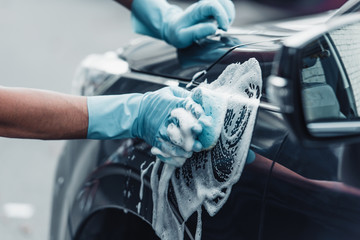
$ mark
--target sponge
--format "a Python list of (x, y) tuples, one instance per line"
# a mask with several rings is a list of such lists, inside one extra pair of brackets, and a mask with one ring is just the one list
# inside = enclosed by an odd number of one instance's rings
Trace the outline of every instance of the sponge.
[(220, 135), (223, 126), (225, 115), (227, 108), (227, 99), (224, 95), (219, 93), (214, 90), (208, 88), (206, 84), (201, 85), (194, 89), (191, 96), (194, 101), (202, 106), (206, 116), (199, 117), (199, 123), (202, 125), (203, 129), (201, 133), (198, 137), (198, 139), (201, 143), (203, 145), (203, 149), (206, 150), (210, 149), (215, 146)]

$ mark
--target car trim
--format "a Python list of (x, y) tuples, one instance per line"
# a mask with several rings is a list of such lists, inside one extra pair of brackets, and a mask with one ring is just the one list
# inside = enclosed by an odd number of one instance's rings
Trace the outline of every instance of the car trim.
[(287, 38), (283, 41), (284, 46), (285, 46), (291, 49), (292, 48), (296, 49), (301, 48), (310, 41), (314, 39), (318, 36), (320, 32), (324, 33), (328, 31), (330, 31), (339, 27), (348, 24), (350, 24), (356, 21), (360, 21), (360, 14), (358, 13), (353, 13), (335, 20), (334, 22), (334, 18), (332, 18), (332, 21), (325, 23), (327, 24), (322, 24), (308, 30), (299, 33), (294, 35), (294, 36)]
[(356, 121), (352, 122), (329, 122), (311, 123), (307, 124), (308, 130), (309, 128), (310, 133), (315, 134), (319, 136), (325, 137), (330, 135), (331, 136), (337, 135), (337, 134), (341, 136), (346, 135), (352, 135), (357, 133), (360, 132), (360, 121)]
[(154, 83), (156, 84), (168, 86), (175, 86), (184, 85), (184, 86), (190, 82), (178, 80), (176, 79), (157, 76), (141, 73), (128, 70), (130, 71), (126, 72), (115, 78), (108, 79), (101, 84), (102, 85), (97, 88), (97, 91), (94, 91), (94, 95), (100, 95), (104, 93), (105, 92), (117, 82), (124, 78), (132, 79), (141, 81)]
[[(149, 75), (136, 72), (128, 72), (124, 74), (123, 73), (122, 77), (135, 79), (138, 80), (156, 83), (156, 84), (160, 84), (170, 86), (179, 86), (181, 83), (186, 84), (193, 84), (195, 88), (196, 86), (200, 84), (195, 81), (190, 82), (190, 83), (185, 81), (181, 81), (174, 79), (156, 76)], [(281, 112), (281, 111), (280, 107), (272, 105), (272, 104), (265, 102), (260, 102), (260, 108), (266, 110), (274, 112)], [(203, 72), (202, 70), (201, 73)]]
[[(191, 84), (195, 87), (199, 85), (200, 84), (195, 81), (190, 82), (176, 80), (176, 79), (162, 77), (145, 74), (137, 72), (127, 72), (123, 74), (122, 73), (121, 78), (127, 78), (148, 82), (150, 82), (163, 85), (172, 86), (177, 86), (181, 85), (185, 86)], [(280, 107), (272, 105), (272, 104), (265, 102), (260, 102), (260, 108), (266, 110), (274, 112), (281, 112), (281, 111)], [(112, 86), (115, 82), (119, 81), (119, 79), (115, 80), (117, 81), (106, 82), (102, 84), (104, 85), (101, 87), (101, 92), (97, 92), (97, 94), (100, 94), (104, 92)]]

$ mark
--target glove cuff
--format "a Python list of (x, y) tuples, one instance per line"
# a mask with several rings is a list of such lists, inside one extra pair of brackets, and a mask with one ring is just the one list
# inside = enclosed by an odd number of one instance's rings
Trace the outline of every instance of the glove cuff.
[[(154, 115), (152, 114), (161, 108), (160, 107), (152, 104), (150, 104), (150, 108), (144, 106), (144, 102), (150, 103), (154, 101), (158, 96), (154, 96), (154, 92), (148, 92), (144, 94), (143, 94), (140, 101), (139, 100), (138, 109), (138, 115), (136, 119), (134, 121), (131, 132), (133, 137), (144, 139), (148, 144), (153, 145), (153, 140), (150, 136), (155, 136), (157, 131), (158, 131), (160, 123), (156, 126), (151, 126), (151, 127), (147, 124), (149, 119), (156, 118), (162, 118), (158, 114)], [(166, 109), (161, 109), (161, 113), (162, 112), (166, 111)]]
[(140, 105), (143, 94), (127, 94), (123, 95), (103, 96), (93, 96), (87, 98), (88, 114), (89, 117), (87, 139), (110, 139), (131, 138), (136, 136), (133, 132), (133, 126), (137, 119), (138, 118)]

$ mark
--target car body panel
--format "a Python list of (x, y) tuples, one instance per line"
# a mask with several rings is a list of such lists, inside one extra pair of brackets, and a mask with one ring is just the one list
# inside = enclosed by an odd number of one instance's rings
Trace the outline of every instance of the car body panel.
[[(203, 214), (203, 239), (310, 239), (336, 239), (341, 235), (348, 239), (360, 236), (357, 227), (360, 223), (359, 190), (342, 185), (338, 181), (337, 173), (338, 159), (344, 149), (343, 146), (332, 146), (321, 149), (306, 149), (292, 136), (279, 108), (268, 103), (265, 90), (262, 97), (251, 143), (251, 149), (272, 161), (264, 161), (262, 167), (246, 166), (238, 183), (233, 186), (231, 195), (219, 213), (213, 217)], [(58, 166), (54, 193), (51, 232), (51, 240), (70, 239), (98, 239), (101, 231), (112, 232), (106, 228), (105, 223), (113, 222), (114, 228), (122, 229), (121, 218), (132, 213), (149, 225), (152, 221), (152, 191), (149, 183), (150, 171), (141, 179), (141, 166), (146, 167), (156, 158), (150, 153), (150, 146), (138, 139), (124, 139), (122, 140), (78, 140), (69, 142), (64, 150)], [(178, 50), (158, 41), (152, 40), (137, 41), (119, 55), (129, 63), (129, 72), (119, 77), (103, 94), (118, 94), (153, 91), (173, 82), (185, 87), (192, 79), (194, 86), (204, 81), (213, 82), (229, 64), (245, 61), (254, 56), (260, 63), (264, 85), (271, 72), (273, 63), (281, 46), (281, 41), (299, 30), (280, 30), (278, 26), (267, 33), (241, 34), (234, 34), (230, 36), (214, 36), (203, 41), (188, 49)], [(186, 239), (193, 239), (197, 216), (192, 216), (186, 223)], [(121, 217), (112, 219), (100, 214), (108, 210), (120, 212)], [(141, 200), (139, 193), (142, 183), (144, 191)], [(154, 238), (143, 233), (142, 238)], [(203, 74), (192, 77), (203, 70)], [(98, 219), (89, 224), (91, 219)], [(173, 210), (177, 212), (175, 204)]]

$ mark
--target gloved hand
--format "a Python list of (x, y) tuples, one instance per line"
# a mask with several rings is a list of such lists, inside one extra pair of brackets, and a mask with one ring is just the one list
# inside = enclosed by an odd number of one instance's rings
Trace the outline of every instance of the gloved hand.
[(256, 157), (255, 153), (250, 149), (249, 149), (246, 161), (246, 164), (250, 164), (253, 163)]
[[(179, 165), (177, 158), (185, 159), (190, 157), (193, 151), (200, 151), (203, 149), (202, 145), (197, 139), (197, 135), (202, 132), (202, 128), (197, 119), (206, 117), (200, 105), (196, 104), (192, 99), (187, 97), (191, 93), (181, 88), (172, 88), (166, 87), (157, 91), (144, 94), (132, 94), (109, 96), (100, 96), (88, 97), (88, 111), (89, 115), (88, 134), (88, 139), (113, 139), (137, 137), (144, 139), (149, 144), (156, 148), (154, 153), (164, 161), (175, 160), (169, 164)], [(170, 113), (175, 109), (184, 109), (183, 113), (188, 114), (185, 118), (175, 114)], [(196, 111), (196, 116), (191, 113)], [(180, 141), (182, 139), (187, 141)]]
[[(229, 0), (202, 0), (190, 6), (184, 11), (177, 6), (169, 4), (166, 0), (134, 0), (132, 4), (132, 21), (135, 32), (164, 40), (168, 43), (178, 48), (184, 48), (189, 46), (195, 41), (215, 33), (218, 27), (219, 28), (226, 31), (233, 20), (235, 16), (235, 9), (233, 3)], [(211, 20), (215, 19), (217, 24)]]

